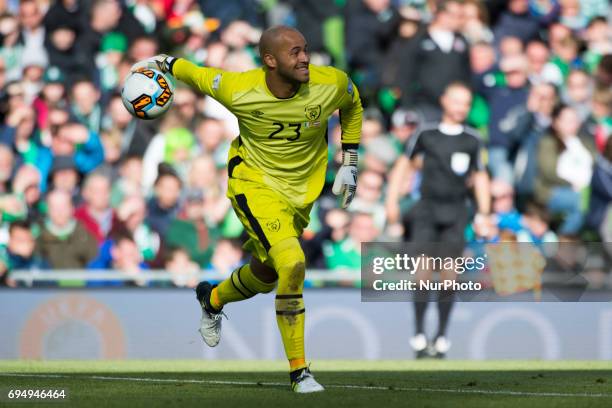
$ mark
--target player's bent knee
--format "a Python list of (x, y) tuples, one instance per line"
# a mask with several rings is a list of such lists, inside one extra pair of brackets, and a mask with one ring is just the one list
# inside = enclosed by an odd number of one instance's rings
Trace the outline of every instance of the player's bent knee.
[(271, 257), (279, 278), (278, 287), (278, 293), (288, 292), (295, 293), (301, 292), (305, 277), (305, 256), (297, 238), (293, 237), (282, 241), (271, 248), (268, 255)]
[(288, 266), (299, 263), (304, 264), (305, 262), (305, 256), (297, 238), (293, 237), (284, 240), (272, 246), (268, 252), (268, 254), (272, 260), (275, 269), (278, 273), (279, 268)]

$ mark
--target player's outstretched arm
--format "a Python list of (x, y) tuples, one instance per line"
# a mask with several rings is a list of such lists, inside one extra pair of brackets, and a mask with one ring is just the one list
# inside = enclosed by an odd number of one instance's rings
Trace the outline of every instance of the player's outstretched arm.
[(233, 79), (238, 74), (224, 71), (219, 69), (207, 67), (200, 67), (185, 59), (161, 54), (145, 60), (140, 61), (132, 66), (131, 70), (135, 71), (139, 69), (155, 69), (167, 74), (169, 74), (193, 88), (218, 100), (228, 106), (229, 100), (229, 89)]

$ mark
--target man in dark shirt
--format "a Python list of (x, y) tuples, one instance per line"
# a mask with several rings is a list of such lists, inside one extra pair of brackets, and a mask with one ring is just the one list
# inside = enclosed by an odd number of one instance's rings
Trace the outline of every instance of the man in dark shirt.
[(529, 0), (509, 0), (507, 3), (507, 9), (501, 13), (494, 27), (495, 42), (498, 44), (501, 39), (508, 36), (514, 36), (520, 38), (524, 45), (531, 40), (537, 38), (540, 27), (540, 23), (537, 17), (533, 16), (529, 11)]
[(459, 32), (464, 8), (459, 0), (436, 0), (434, 18), (428, 27), (413, 38), (407, 41), (402, 48), (398, 50), (398, 58), (401, 69), (391, 85), (398, 87), (401, 92), (401, 107), (416, 109), (424, 116), (425, 121), (435, 121), (439, 120), (441, 113), (439, 105), (439, 99), (446, 87), (451, 83), (457, 81), (468, 83), (471, 76), (469, 58), (469, 48), (466, 40)]
[(376, 1), (370, 0), (353, 0), (346, 3), (345, 14), (345, 31), (347, 60), (352, 76), (359, 88), (360, 95), (363, 100), (375, 102), (375, 94), (382, 80), (382, 65), (385, 53), (395, 36), (400, 19), (398, 11), (389, 0)]
[(526, 104), (529, 93), (528, 70), (528, 59), (523, 55), (511, 55), (503, 58), (498, 66), (503, 75), (499, 76), (496, 70), (487, 71), (478, 77), (478, 93), (484, 97), (488, 104), (490, 113), (488, 132), (488, 147), (489, 165), (493, 179), (501, 179), (510, 184), (514, 184), (513, 158), (516, 147), (516, 141), (511, 138), (512, 129), (516, 127), (518, 118)]
[[(398, 204), (402, 182), (419, 167), (423, 178), (420, 187), (421, 199), (411, 211), (411, 236), (413, 241), (423, 244), (423, 251), (427, 256), (461, 257), (465, 244), (463, 234), (469, 220), (467, 201), (469, 194), (468, 180), (472, 181), (478, 212), (475, 219), (478, 231), (482, 231), (489, 222), (490, 200), (489, 179), (481, 159), (482, 143), (477, 133), (463, 125), (471, 105), (472, 95), (470, 90), (465, 84), (453, 83), (446, 88), (440, 100), (443, 111), (441, 122), (426, 124), (408, 141), (405, 154), (398, 159), (390, 178), (387, 201), (389, 223), (397, 222), (400, 217)], [(429, 347), (437, 357), (443, 357), (451, 346), (445, 335), (454, 297), (453, 290), (439, 290), (438, 295), (439, 327), (433, 344), (428, 346), (423, 326), (429, 292), (420, 290), (415, 292), (416, 335), (410, 341), (419, 358), (426, 356)], [(440, 281), (456, 280), (456, 273), (452, 270), (440, 270)], [(417, 271), (417, 278), (422, 281), (432, 281), (433, 270)]]

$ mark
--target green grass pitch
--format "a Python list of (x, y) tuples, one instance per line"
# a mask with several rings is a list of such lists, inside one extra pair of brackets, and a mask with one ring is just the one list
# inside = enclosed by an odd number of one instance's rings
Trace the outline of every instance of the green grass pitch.
[(316, 377), (327, 389), (323, 394), (297, 395), (289, 391), (285, 361), (152, 361), (0, 361), (0, 406), (25, 407), (23, 402), (9, 403), (6, 395), (9, 389), (67, 389), (68, 402), (35, 403), (52, 407), (69, 406), (97, 407), (102, 406), (155, 407), (252, 407), (259, 408), (282, 407), (296, 408), (347, 407), (389, 408), (398, 407), (612, 407), (612, 362), (562, 361), (485, 361), (313, 361), (311, 368)]

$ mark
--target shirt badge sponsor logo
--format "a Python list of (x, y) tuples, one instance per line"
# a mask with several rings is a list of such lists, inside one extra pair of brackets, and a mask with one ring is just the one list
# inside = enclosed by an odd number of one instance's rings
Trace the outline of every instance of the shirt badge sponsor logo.
[(260, 117), (264, 115), (264, 113), (262, 111), (258, 110), (253, 110), (252, 112), (251, 110), (251, 115), (256, 117)]
[(491, 87), (495, 86), (496, 82), (495, 76), (492, 74), (488, 74), (484, 76), (483, 80), (483, 84), (487, 87)]
[(469, 167), (470, 161), (470, 157), (468, 153), (462, 152), (454, 152), (451, 157), (451, 167), (454, 173), (458, 175), (464, 175), (467, 171)]
[(303, 124), (304, 128), (313, 128), (320, 127), (321, 123), (320, 121), (315, 121), (311, 122), (304, 122)]
[(426, 40), (425, 40), (421, 43), (421, 47), (426, 51), (433, 51), (436, 47), (435, 43), (432, 40), (428, 39)]
[(353, 95), (354, 90), (352, 81), (350, 79), (348, 81), (347, 92), (350, 96), (354, 96)]
[(274, 220), (269, 220), (266, 224), (267, 229), (273, 232), (278, 232), (280, 228), (280, 223), (279, 219), (272, 219)]
[(464, 52), (466, 49), (467, 48), (465, 43), (463, 40), (459, 39), (457, 39), (454, 44), (454, 47), (453, 47), (456, 52)]
[(311, 121), (315, 121), (320, 117), (321, 113), (321, 105), (307, 105), (305, 108), (305, 117)]
[(212, 87), (214, 90), (218, 90), (220, 85), (221, 78), (221, 74), (218, 74), (214, 77)]

